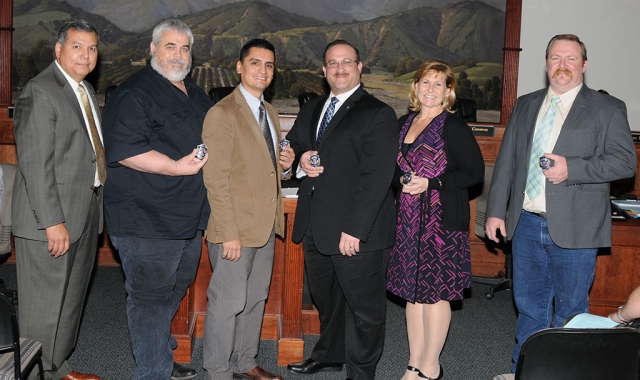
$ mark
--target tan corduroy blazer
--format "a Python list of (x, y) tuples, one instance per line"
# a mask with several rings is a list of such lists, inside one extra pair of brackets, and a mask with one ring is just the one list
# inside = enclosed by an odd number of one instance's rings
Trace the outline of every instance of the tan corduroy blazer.
[[(277, 235), (284, 236), (284, 216), (280, 180), (282, 176), (280, 165), (273, 166), (265, 140), (257, 121), (239, 88), (236, 88), (231, 95), (227, 96), (210, 109), (205, 119), (203, 129), (203, 141), (208, 147), (209, 159), (203, 169), (204, 179), (211, 211), (205, 235), (210, 243), (221, 243), (240, 239), (243, 247), (260, 247), (266, 244), (274, 227)], [(281, 136), (278, 114), (274, 107), (265, 102), (266, 109), (278, 137)]]

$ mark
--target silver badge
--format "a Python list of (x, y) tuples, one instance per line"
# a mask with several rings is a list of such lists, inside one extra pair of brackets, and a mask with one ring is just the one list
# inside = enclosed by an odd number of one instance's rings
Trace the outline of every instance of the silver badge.
[(196, 158), (202, 160), (206, 154), (208, 149), (207, 148), (205, 144), (204, 143), (202, 144), (197, 145), (196, 150), (197, 148), (196, 154)]
[(320, 166), (320, 156), (317, 154), (314, 154), (309, 157), (310, 162), (311, 166), (316, 167)]

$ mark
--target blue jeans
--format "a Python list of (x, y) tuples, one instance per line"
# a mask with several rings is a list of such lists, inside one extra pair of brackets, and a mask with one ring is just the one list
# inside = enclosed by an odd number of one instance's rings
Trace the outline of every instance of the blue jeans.
[(512, 356), (513, 362), (512, 371), (514, 373), (522, 344), (529, 336), (538, 331), (553, 326), (560, 327), (565, 319), (573, 314), (589, 312), (588, 293), (594, 278), (597, 249), (567, 249), (556, 246), (550, 236), (546, 219), (522, 210), (512, 241), (513, 259), (513, 292), (516, 306), (519, 313), (516, 326), (516, 344)]
[(113, 245), (119, 252), (125, 277), (125, 288), (127, 292), (127, 312), (130, 341), (136, 363), (135, 380), (170, 380), (173, 364), (173, 351), (177, 346), (177, 342), (170, 332), (171, 322), (188, 287), (194, 281), (200, 257), (202, 232), (199, 231), (193, 239), (180, 240), (152, 239), (110, 236)]

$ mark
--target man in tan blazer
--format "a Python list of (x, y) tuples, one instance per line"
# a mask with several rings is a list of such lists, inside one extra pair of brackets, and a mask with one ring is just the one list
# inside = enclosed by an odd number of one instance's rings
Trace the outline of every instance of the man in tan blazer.
[(207, 379), (283, 379), (258, 367), (256, 361), (265, 301), (268, 294), (273, 262), (275, 234), (284, 236), (284, 216), (280, 180), (289, 177), (294, 157), (293, 149), (287, 147), (279, 152), (280, 129), (278, 115), (274, 107), (264, 101), (263, 92), (271, 83), (275, 70), (275, 50), (272, 44), (262, 39), (253, 39), (242, 47), (236, 68), (241, 77), (241, 84), (228, 96), (216, 104), (208, 113), (204, 122), (202, 139), (209, 149), (210, 160), (203, 170), (211, 211), (206, 233), (213, 274), (207, 291), (208, 303), (205, 325), (203, 364), (207, 372)]

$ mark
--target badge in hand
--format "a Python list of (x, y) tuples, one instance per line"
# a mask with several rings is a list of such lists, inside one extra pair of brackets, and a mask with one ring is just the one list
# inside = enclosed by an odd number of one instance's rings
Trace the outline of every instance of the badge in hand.
[(290, 147), (290, 142), (286, 139), (284, 139), (279, 142), (280, 150), (280, 151), (284, 151), (285, 146), (286, 147)]
[(196, 150), (197, 148), (196, 154), (196, 158), (202, 160), (206, 154), (208, 149), (207, 148), (205, 144), (204, 143), (202, 144), (197, 145)]
[(316, 167), (320, 166), (320, 156), (318, 154), (314, 154), (309, 157), (310, 162), (310, 165), (314, 167)]
[(405, 172), (402, 177), (402, 183), (405, 185), (409, 184), (411, 182), (412, 178), (412, 173), (410, 172)]

